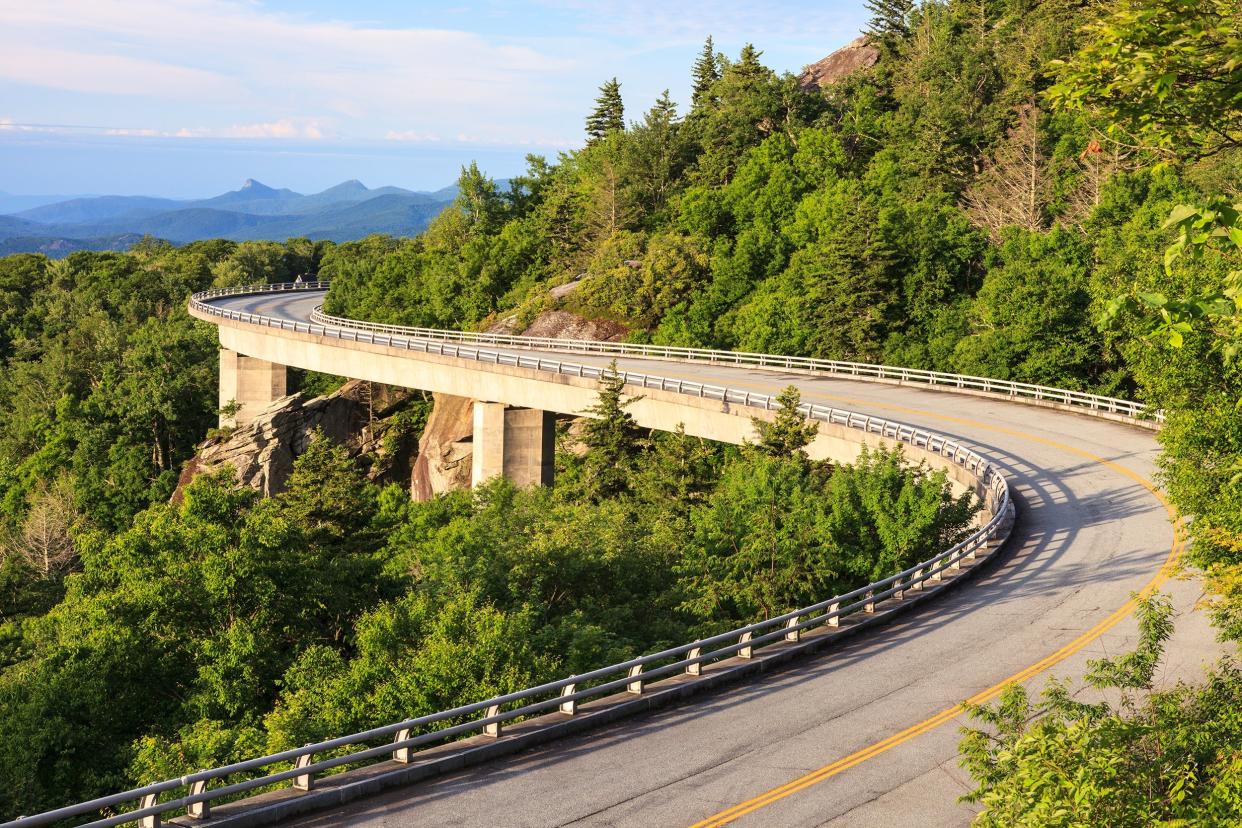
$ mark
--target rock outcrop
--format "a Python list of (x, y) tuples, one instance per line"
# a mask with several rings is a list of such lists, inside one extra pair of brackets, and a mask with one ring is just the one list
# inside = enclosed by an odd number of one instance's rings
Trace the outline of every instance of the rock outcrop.
[[(443, 492), (471, 486), (472, 466), (473, 400), (436, 393), (433, 411), (420, 441), (411, 482), (411, 496), (416, 500), (427, 500)], [(550, 310), (539, 314), (525, 329), (519, 329), (516, 317), (507, 317), (489, 328), (488, 332), (547, 338), (604, 341), (620, 341), (628, 331), (625, 326), (611, 320), (594, 320), (561, 310)]]
[(203, 442), (194, 457), (183, 469), (171, 502), (180, 502), (184, 487), (198, 474), (232, 466), (240, 482), (270, 496), (283, 490), (292, 471), (294, 459), (303, 453), (316, 430), (346, 449), (364, 468), (369, 478), (381, 482), (409, 480), (414, 451), (413, 440), (383, 441), (384, 419), (404, 406), (412, 396), (411, 391), (360, 381), (350, 381), (332, 394), (305, 401), (299, 393), (272, 402), (247, 425), (220, 433)]
[(418, 444), (418, 455), (414, 463), (410, 486), (411, 497), (417, 501), (431, 500), (438, 493), (470, 487), (472, 480), (472, 459), (473, 399), (435, 393), (433, 409)]
[(868, 37), (864, 35), (857, 38), (818, 62), (808, 65), (799, 77), (799, 83), (804, 90), (824, 89), (857, 72), (872, 67), (878, 62), (880, 54), (878, 49), (871, 45)]

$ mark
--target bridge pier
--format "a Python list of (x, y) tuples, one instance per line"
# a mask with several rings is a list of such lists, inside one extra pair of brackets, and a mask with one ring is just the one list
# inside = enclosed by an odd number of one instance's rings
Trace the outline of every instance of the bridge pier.
[(221, 348), (219, 363), (219, 401), (222, 410), (234, 401), (240, 406), (235, 415), (227, 417), (222, 412), (219, 421), (220, 428), (245, 425), (252, 421), (259, 412), (270, 403), (287, 395), (287, 366), (244, 355), (226, 348)]
[(476, 487), (496, 476), (503, 476), (518, 486), (552, 485), (554, 472), (555, 432), (555, 414), (537, 409), (510, 408), (502, 403), (478, 401), (474, 403), (472, 449), (472, 485)]

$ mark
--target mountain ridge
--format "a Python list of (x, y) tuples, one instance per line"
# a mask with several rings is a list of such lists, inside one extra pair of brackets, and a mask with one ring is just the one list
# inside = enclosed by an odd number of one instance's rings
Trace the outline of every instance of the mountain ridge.
[(425, 193), (389, 185), (370, 188), (357, 179), (350, 179), (316, 193), (303, 194), (287, 188), (274, 188), (250, 177), (237, 189), (208, 198), (183, 200), (143, 196), (95, 196), (77, 197), (0, 215), (0, 247), (7, 252), (44, 252), (54, 256), (80, 249), (114, 249), (126, 239), (150, 235), (176, 243), (212, 238), (226, 238), (238, 241), (298, 237), (347, 242), (376, 232), (410, 236), (419, 232), (456, 197), (456, 185)]

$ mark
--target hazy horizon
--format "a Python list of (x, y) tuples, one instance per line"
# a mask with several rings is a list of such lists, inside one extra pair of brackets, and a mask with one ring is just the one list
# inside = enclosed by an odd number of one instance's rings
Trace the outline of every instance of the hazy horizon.
[(690, 67), (708, 33), (719, 51), (732, 55), (752, 41), (775, 70), (795, 72), (854, 38), (868, 16), (860, 0), (796, 1), (768, 9), (737, 0), (672, 4), (644, 0), (586, 5), (570, 0), (526, 0), (516, 3), (478, 2), (451, 6), (371, 0), (340, 8), (331, 2), (282, 0), (50, 0), (37, 4), (0, 0), (6, 24), (0, 31), (0, 46), (9, 58), (0, 65), (0, 190), (19, 195), (106, 194), (195, 198), (235, 189), (245, 178), (310, 193), (349, 179), (421, 190), (443, 188), (472, 159), (495, 178), (522, 172), (527, 152), (550, 156), (581, 145), (583, 121), (603, 80), (615, 76), (621, 81), (629, 119), (638, 119), (665, 87), (683, 106), (689, 97)]

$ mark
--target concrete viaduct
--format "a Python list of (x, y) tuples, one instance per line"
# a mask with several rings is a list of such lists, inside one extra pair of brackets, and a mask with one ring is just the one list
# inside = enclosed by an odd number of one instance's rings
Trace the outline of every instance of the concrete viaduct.
[[(475, 398), (475, 480), (503, 474), (523, 483), (548, 480), (550, 413), (579, 414), (595, 402), (599, 370), (615, 358), (638, 402), (630, 409), (641, 425), (734, 442), (752, 437), (751, 416), (764, 416), (770, 396), (795, 383), (822, 423), (811, 454), (850, 461), (865, 442), (894, 441), (987, 498), (992, 516), (977, 544), (866, 588), (741, 631), (731, 645), (700, 641), (620, 665), (620, 678), (573, 676), (534, 691), (448, 711), (470, 739), (415, 751), (426, 716), (309, 748), (163, 783), (74, 807), (138, 806), (148, 825), (188, 807), (187, 825), (295, 825), (624, 826), (946, 826), (967, 824), (972, 810), (957, 800), (971, 785), (956, 763), (962, 700), (990, 700), (1009, 682), (1081, 677), (1088, 659), (1122, 652), (1137, 638), (1131, 594), (1161, 588), (1181, 613), (1162, 668), (1162, 681), (1194, 676), (1219, 653), (1212, 631), (1195, 607), (1201, 589), (1193, 579), (1172, 578), (1184, 538), (1153, 480), (1159, 446), (1141, 405), (1010, 383), (779, 357), (604, 346), (396, 329), (322, 316), (322, 285), (222, 292), (193, 299), (190, 313), (218, 326), (221, 345), (221, 400), (240, 402), (239, 422), (285, 392), (285, 366)], [(284, 782), (283, 790), (206, 810), (203, 799), (242, 769), (288, 767), (266, 779)], [(379, 765), (331, 776), (320, 758), (346, 744), (366, 746)], [(589, 700), (581, 686), (590, 678), (618, 695)], [(698, 693), (737, 674), (760, 677)], [(48, 824), (57, 812), (14, 824)]]

